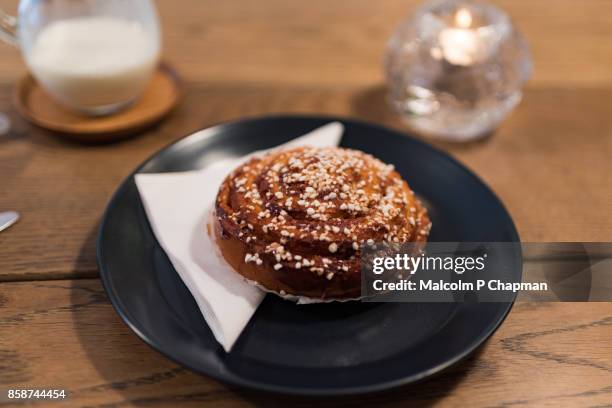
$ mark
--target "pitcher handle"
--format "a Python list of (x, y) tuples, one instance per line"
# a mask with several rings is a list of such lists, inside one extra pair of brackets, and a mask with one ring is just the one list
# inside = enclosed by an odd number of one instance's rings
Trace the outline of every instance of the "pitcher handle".
[(18, 46), (18, 42), (16, 30), (17, 28), (17, 18), (6, 13), (0, 8), (0, 39), (14, 46)]

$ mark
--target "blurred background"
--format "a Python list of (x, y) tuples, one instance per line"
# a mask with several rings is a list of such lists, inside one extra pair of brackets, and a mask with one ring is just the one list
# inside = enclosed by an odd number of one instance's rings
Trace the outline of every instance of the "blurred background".
[[(383, 80), (380, 64), (385, 43), (397, 25), (422, 2), (407, 0), (378, 0), (375, 6), (368, 0), (330, 1), (312, 0), (307, 4), (297, 1), (266, 0), (262, 2), (243, 0), (220, 2), (207, 0), (174, 2), (167, 0), (157, 0), (163, 30), (164, 56), (172, 61), (185, 79), (211, 84), (288, 85), (321, 88), (378, 86)], [(509, 13), (528, 40), (536, 68), (530, 83), (530, 87), (598, 87), (612, 83), (612, 71), (609, 64), (612, 47), (612, 25), (610, 21), (610, 1), (600, 0), (575, 1), (571, 0), (494, 0), (490, 2)], [(3, 82), (18, 79), (24, 68), (17, 53), (4, 45), (0, 50), (0, 74)], [(17, 0), (0, 0), (0, 7), (15, 14)]]

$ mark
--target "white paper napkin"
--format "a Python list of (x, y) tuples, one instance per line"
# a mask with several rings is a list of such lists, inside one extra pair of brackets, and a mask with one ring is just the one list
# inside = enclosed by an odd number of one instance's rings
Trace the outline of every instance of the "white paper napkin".
[[(181, 278), (192, 294), (215, 337), (225, 350), (229, 351), (263, 299), (265, 293), (242, 278), (220, 257), (206, 230), (206, 224), (219, 187), (226, 176), (241, 163), (254, 155), (266, 152), (259, 151), (240, 158), (223, 160), (197, 171), (171, 173), (137, 174), (135, 180), (153, 232)], [(344, 126), (338, 122), (333, 122), (280, 146), (285, 147), (309, 146), (322, 147), (339, 145)]]

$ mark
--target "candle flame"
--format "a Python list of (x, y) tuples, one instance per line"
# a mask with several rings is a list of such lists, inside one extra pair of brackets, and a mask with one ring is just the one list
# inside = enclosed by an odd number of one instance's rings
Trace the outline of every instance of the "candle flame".
[(467, 28), (471, 26), (472, 22), (472, 16), (469, 10), (464, 8), (462, 8), (456, 11), (454, 18), (456, 26), (460, 28)]

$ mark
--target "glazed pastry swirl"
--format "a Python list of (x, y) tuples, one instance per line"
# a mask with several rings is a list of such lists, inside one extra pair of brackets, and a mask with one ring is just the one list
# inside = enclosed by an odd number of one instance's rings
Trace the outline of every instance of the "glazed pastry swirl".
[[(323, 297), (330, 294), (325, 287), (335, 283), (334, 295), (346, 290), (354, 295), (360, 288), (360, 271), (359, 256), (362, 245), (377, 242), (408, 242), (425, 241), (431, 227), (426, 211), (401, 177), (393, 168), (370, 155), (355, 150), (334, 148), (300, 148), (278, 151), (253, 159), (236, 169), (222, 184), (216, 202), (216, 215), (223, 238), (231, 237), (240, 241), (245, 247), (244, 262), (272, 270), (279, 281), (295, 294), (319, 294)], [(299, 285), (309, 286), (304, 291)]]

